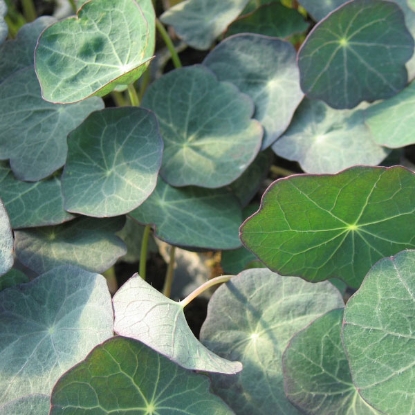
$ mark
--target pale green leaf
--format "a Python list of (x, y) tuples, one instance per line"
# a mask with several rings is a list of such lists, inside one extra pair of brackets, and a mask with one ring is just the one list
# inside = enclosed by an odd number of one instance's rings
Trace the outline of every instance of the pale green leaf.
[(212, 72), (201, 65), (196, 65), (171, 71), (159, 79), (149, 87), (142, 102), (142, 106), (154, 111), (160, 124), (160, 130), (165, 144), (161, 173), (163, 179), (173, 186), (184, 186), (193, 185), (210, 188), (222, 187), (237, 179), (255, 158), (260, 149), (263, 132), (259, 123), (251, 118), (255, 109), (249, 97), (240, 93), (236, 87), (230, 83), (219, 82)]
[(42, 394), (31, 394), (19, 399), (14, 400), (3, 406), (0, 406), (0, 413), (3, 415), (21, 415), (25, 414), (36, 415), (48, 415), (50, 406), (50, 396)]
[(0, 276), (4, 274), (13, 266), (14, 260), (13, 256), (14, 246), (14, 240), (9, 218), (6, 210), (4, 206), (2, 201), (0, 199)]
[(121, 84), (130, 84), (140, 77), (152, 58), (154, 50), (155, 18), (151, 0), (119, 0), (115, 3), (111, 0), (92, 0), (86, 2), (78, 11), (76, 17), (70, 17), (51, 26), (41, 34), (35, 52), (35, 67), (42, 89), (42, 96), (48, 101), (60, 103), (69, 103), (79, 101), (93, 95), (103, 96)]
[(188, 369), (231, 374), (239, 372), (242, 368), (240, 362), (232, 362), (215, 355), (198, 341), (187, 324), (181, 304), (166, 297), (142, 279), (139, 275), (135, 273), (117, 292), (114, 296), (113, 301), (115, 319), (114, 324), (114, 330), (117, 334), (139, 340), (181, 366)]
[(313, 0), (299, 0), (298, 2), (302, 5), (313, 18), (315, 21), (319, 21), (325, 17), (331, 12), (348, 1), (349, 0), (321, 0), (317, 1)]
[(268, 415), (273, 414), (298, 415), (299, 411), (290, 404), (284, 394), (281, 356), (291, 337), (309, 323), (329, 310), (343, 306), (343, 301), (337, 289), (327, 282), (315, 284), (308, 283), (298, 278), (282, 277), (266, 269), (251, 269), (241, 273), (217, 289), (209, 302), (207, 318), (201, 330), (201, 341), (210, 349), (224, 358), (242, 361), (243, 371), (233, 376), (227, 376), (212, 374), (213, 390), (239, 415)]
[(144, 109), (127, 107), (128, 108), (111, 108), (94, 112), (75, 130), (70, 133), (68, 139), (68, 157), (62, 177), (62, 185), (65, 209), (71, 212), (97, 217), (105, 217), (121, 215), (134, 209), (146, 200), (155, 188), (162, 158), (163, 142), (158, 131), (157, 121), (152, 113)]
[(269, 147), (283, 132), (287, 128), (296, 109), (303, 97), (303, 93), (300, 88), (299, 81), (299, 73), (296, 61), (296, 51), (290, 43), (282, 40), (254, 34), (240, 34), (224, 40), (206, 57), (203, 63), (216, 74), (219, 80), (231, 82), (237, 86), (239, 90), (251, 97), (255, 104), (255, 117), (264, 126), (264, 136), (262, 144), (262, 149)]
[(49, 394), (58, 378), (67, 370), (86, 356), (91, 348), (112, 336), (113, 315), (110, 296), (105, 278), (97, 274), (93, 274), (79, 268), (64, 266), (53, 269), (29, 283), (6, 289), (0, 292), (0, 405), (32, 393)]

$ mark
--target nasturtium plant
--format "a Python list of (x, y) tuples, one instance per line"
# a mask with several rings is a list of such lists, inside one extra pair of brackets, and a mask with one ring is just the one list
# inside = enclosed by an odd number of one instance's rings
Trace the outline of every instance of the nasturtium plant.
[(415, 412), (413, 369), (415, 359), (412, 322), (415, 318), (413, 278), (415, 243), (415, 190), (413, 120), (415, 9), (413, 0), (66, 0), (61, 2), (0, 0), (0, 363), (0, 413), (7, 415), (149, 414), (324, 415), (401, 415)]

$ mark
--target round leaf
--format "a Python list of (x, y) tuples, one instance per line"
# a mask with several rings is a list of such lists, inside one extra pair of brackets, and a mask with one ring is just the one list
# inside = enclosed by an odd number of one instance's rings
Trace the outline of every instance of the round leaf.
[(241, 237), (245, 246), (256, 254), (268, 267), (286, 275), (297, 275), (311, 281), (319, 281), (334, 277), (342, 278), (350, 287), (358, 288), (367, 272), (378, 259), (415, 246), (415, 174), (402, 167), (383, 168), (355, 167), (334, 175), (299, 175), (276, 181), (267, 190), (263, 197), (260, 209), (256, 214), (247, 219), (241, 227)]
[(269, 147), (283, 132), (288, 127), (295, 110), (304, 96), (299, 84), (299, 73), (296, 61), (296, 51), (291, 44), (283, 40), (252, 34), (242, 34), (234, 36), (223, 41), (204, 59), (203, 64), (209, 67), (217, 76), (220, 81), (229, 81), (236, 85), (238, 89), (252, 98), (255, 104), (255, 118), (260, 121), (264, 128), (264, 134), (262, 149)]
[(409, 414), (415, 410), (415, 398), (413, 393), (415, 386), (414, 324), (415, 306), (415, 251), (404, 251), (394, 257), (382, 259), (371, 269), (358, 292), (350, 299), (345, 310), (343, 334), (343, 339), (351, 370), (354, 383), (365, 400), (384, 413), (391, 415)]
[(315, 320), (311, 325), (299, 332), (293, 337), (284, 353), (283, 358), (284, 385), (287, 396), (293, 404), (307, 414), (314, 415), (347, 415), (351, 414), (366, 415), (372, 415), (379, 414), (376, 410), (368, 405), (359, 395), (357, 390), (353, 384), (348, 363), (341, 340), (341, 329), (343, 313), (343, 309), (336, 309)]
[(160, 18), (163, 23), (173, 26), (177, 34), (189, 45), (197, 49), (205, 50), (209, 48), (213, 42), (242, 11), (250, 0), (236, 0), (228, 1), (206, 0), (185, 0), (165, 12)]
[(35, 67), (42, 89), (42, 96), (48, 101), (60, 103), (69, 103), (79, 101), (93, 95), (103, 96), (119, 85), (130, 84), (140, 77), (145, 70), (153, 55), (155, 23), (151, 0), (119, 0), (115, 3), (111, 0), (93, 0), (85, 3), (78, 11), (76, 17), (70, 17), (47, 28), (39, 38), (35, 52)]
[(114, 234), (124, 226), (124, 218), (120, 217), (105, 219), (99, 219), (82, 217), (61, 225), (35, 228), (15, 232), (16, 244), (16, 254), (19, 260), (27, 267), (38, 273), (42, 273), (62, 264), (69, 264), (78, 265), (93, 272), (103, 272), (112, 266), (118, 258), (126, 253), (125, 244)]
[(196, 338), (187, 324), (182, 305), (166, 297), (146, 282), (137, 274), (132, 277), (118, 290), (113, 299), (115, 319), (114, 324), (114, 331), (118, 334), (139, 340), (181, 366), (188, 369), (232, 374), (240, 371), (242, 367), (240, 363), (226, 360), (214, 354), (200, 343)]
[(302, 5), (313, 18), (315, 21), (319, 21), (325, 17), (331, 12), (335, 10), (335, 9), (348, 1), (349, 0), (320, 0), (316, 2), (315, 0), (299, 0), (298, 2)]
[(364, 122), (364, 113), (361, 109), (353, 110), (334, 110), (322, 102), (305, 99), (300, 105), (295, 114), (292, 122), (286, 132), (273, 144), (272, 149), (276, 154), (289, 160), (298, 161), (305, 172), (312, 173), (336, 173), (344, 169), (358, 164), (369, 165), (377, 165), (388, 155), (388, 151), (374, 141), (369, 129)]
[(33, 183), (25, 182), (17, 180), (5, 162), (0, 162), (0, 195), (8, 211), (13, 229), (49, 225), (59, 224), (75, 217), (63, 209), (63, 199), (60, 178), (54, 177)]
[(141, 105), (156, 112), (165, 146), (161, 174), (166, 181), (173, 186), (182, 186), (193, 185), (210, 188), (222, 187), (237, 179), (247, 168), (259, 151), (263, 132), (259, 123), (251, 118), (254, 110), (252, 102), (248, 97), (238, 91), (236, 87), (228, 83), (219, 82), (213, 74), (203, 66), (198, 65), (169, 72), (150, 86)]
[(62, 266), (42, 275), (29, 283), (7, 289), (0, 292), (0, 404), (34, 393), (50, 394), (52, 388), (58, 378), (67, 370), (86, 356), (91, 348), (112, 336), (113, 315), (110, 296), (105, 278), (74, 267)]
[(332, 13), (315, 27), (301, 47), (298, 59), (302, 89), (310, 98), (322, 100), (334, 108), (353, 108), (362, 101), (371, 101), (388, 98), (403, 89), (407, 82), (407, 75), (405, 64), (413, 54), (414, 40), (406, 27), (403, 13), (397, 5), (389, 1), (371, 0), (357, 0), (347, 3)]
[(241, 273), (217, 289), (209, 302), (207, 318), (201, 330), (201, 341), (210, 349), (226, 359), (239, 359), (243, 365), (243, 371), (233, 376), (212, 374), (213, 390), (239, 415), (275, 414), (298, 415), (299, 413), (289, 402), (284, 394), (281, 356), (292, 335), (303, 328), (317, 317), (334, 308), (343, 307), (343, 301), (337, 289), (328, 282), (311, 284), (297, 278), (282, 277), (266, 269), (251, 269)]
[(156, 189), (148, 199), (138, 208), (128, 214), (142, 224), (152, 224), (155, 228), (155, 236), (173, 245), (211, 249), (233, 249), (241, 246), (238, 234), (238, 229), (242, 219), (242, 214), (240, 206), (236, 198), (225, 189), (204, 189), (195, 187), (175, 188), (166, 184), (163, 180), (159, 179)]
[(4, 406), (0, 406), (0, 413), (3, 415), (20, 415), (24, 414), (37, 415), (48, 415), (50, 406), (50, 396), (41, 394), (32, 394), (8, 403)]
[(13, 266), (14, 260), (13, 256), (14, 246), (13, 248), (14, 242), (13, 235), (8, 215), (2, 201), (0, 199), (0, 275), (4, 274)]
[(413, 135), (413, 131), (415, 127), (415, 81), (394, 97), (368, 108), (365, 112), (366, 118), (366, 122), (372, 132), (374, 140), (381, 145), (393, 148), (397, 148), (412, 144), (415, 144), (415, 139)]
[(232, 411), (217, 397), (209, 391), (209, 381), (205, 376), (186, 371), (144, 345), (131, 339), (117, 337), (107, 341), (93, 350), (84, 360), (65, 374), (57, 383), (52, 394), (52, 403), (50, 415), (60, 415), (79, 412), (89, 413), (92, 407), (95, 414), (140, 415), (156, 414), (161, 415), (181, 414), (194, 415), (231, 415)]
[(124, 108), (107, 109), (93, 113), (75, 130), (68, 136), (68, 157), (62, 178), (62, 185), (65, 201), (65, 209), (71, 212), (98, 217), (117, 216), (133, 210), (148, 198), (155, 188), (162, 157), (163, 143), (158, 131), (157, 122), (153, 114), (141, 108), (128, 107)]
[(2, 127), (0, 133), (0, 159), (10, 159), (11, 167), (14, 173), (20, 180), (35, 181), (45, 178), (64, 165), (67, 155), (67, 145), (66, 141), (68, 133), (76, 127), (93, 111), (104, 108), (103, 101), (99, 98), (94, 98), (72, 105), (56, 105), (45, 101), (41, 98), (39, 85), (32, 67), (28, 67), (7, 78), (0, 86), (0, 123)]

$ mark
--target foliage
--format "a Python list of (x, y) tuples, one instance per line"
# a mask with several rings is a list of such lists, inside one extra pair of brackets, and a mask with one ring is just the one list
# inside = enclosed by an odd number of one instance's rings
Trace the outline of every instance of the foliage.
[[(19, 9), (10, 1), (0, 0), (0, 399), (0, 413), (46, 415), (130, 413), (145, 414), (379, 414), (398, 415), (414, 413), (415, 221), (415, 174), (406, 167), (390, 165), (390, 159), (402, 157), (415, 140), (413, 133), (415, 2), (402, 0), (305, 1), (277, 0), (188, 0), (176, 2), (143, 0), (104, 0), (72, 1), (72, 15), (60, 20), (42, 15), (29, 0)], [(172, 269), (168, 270), (163, 293), (145, 281), (150, 234), (171, 245), (171, 265), (175, 249), (222, 251), (222, 269), (237, 275), (213, 277), (181, 301), (169, 299)], [(191, 331), (183, 312), (190, 302), (216, 284), (222, 284), (209, 298), (208, 313), (198, 339)], [(141, 269), (111, 296), (108, 288), (114, 264), (122, 258), (138, 262)], [(177, 51), (187, 49), (198, 61), (183, 68)], [(170, 56), (174, 71), (164, 64)]]

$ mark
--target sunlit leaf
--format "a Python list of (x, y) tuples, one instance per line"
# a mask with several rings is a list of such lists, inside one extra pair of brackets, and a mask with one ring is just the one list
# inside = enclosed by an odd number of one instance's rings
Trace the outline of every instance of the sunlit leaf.
[(206, 0), (185, 0), (164, 12), (160, 18), (163, 23), (173, 26), (177, 34), (189, 45), (197, 49), (207, 50), (213, 42), (242, 11), (249, 0), (236, 0), (228, 1)]
[(263, 196), (260, 210), (245, 221), (241, 228), (241, 238), (245, 246), (256, 254), (268, 267), (285, 275), (297, 275), (311, 281), (319, 281), (334, 277), (342, 279), (351, 287), (358, 288), (367, 272), (376, 261), (383, 257), (395, 254), (401, 250), (415, 247), (415, 174), (402, 167), (376, 168), (358, 166), (334, 175), (300, 175), (278, 180), (271, 185)]
[(13, 250), (14, 240), (9, 218), (6, 210), (4, 206), (2, 201), (0, 199), (0, 275), (5, 274), (12, 266), (14, 261), (13, 254)]
[(91, 348), (112, 336), (113, 311), (106, 281), (102, 276), (90, 273), (79, 268), (63, 266), (42, 275), (29, 283), (6, 289), (0, 292), (0, 404), (34, 393), (49, 394), (58, 378), (67, 370), (86, 356)]
[(48, 415), (50, 406), (50, 396), (42, 394), (31, 394), (16, 400), (12, 401), (5, 405), (0, 407), (0, 413), (3, 415), (20, 415), (24, 414), (37, 415)]
[(183, 188), (177, 188), (170, 186), (159, 178), (155, 192), (140, 206), (128, 214), (142, 224), (152, 224), (155, 228), (155, 236), (173, 245), (213, 249), (233, 249), (241, 246), (238, 234), (238, 229), (242, 219), (241, 208), (236, 198), (227, 189), (204, 189), (191, 186)]
[(200, 65), (196, 65), (171, 71), (155, 82), (149, 87), (141, 105), (154, 111), (160, 124), (160, 130), (165, 144), (161, 174), (164, 180), (173, 186), (184, 186), (193, 185), (210, 188), (217, 188), (229, 184), (240, 176), (254, 159), (260, 149), (263, 132), (259, 123), (251, 118), (255, 109), (249, 97), (240, 93), (233, 84), (218, 81), (211, 71)]
[(7, 5), (4, 0), (0, 0), (0, 44), (4, 42), (8, 35), (8, 27), (6, 22), (4, 19), (7, 13)]
[(57, 266), (65, 264), (77, 265), (93, 272), (103, 272), (112, 266), (116, 260), (126, 252), (125, 245), (115, 234), (124, 224), (124, 217), (101, 219), (83, 217), (61, 225), (21, 230), (15, 232), (16, 243), (16, 254), (19, 260), (27, 267), (38, 273), (43, 273)]
[(334, 108), (353, 108), (362, 101), (372, 101), (391, 97), (404, 88), (407, 82), (407, 72), (404, 65), (413, 54), (414, 40), (406, 27), (403, 13), (397, 5), (389, 1), (371, 0), (357, 0), (347, 3), (332, 13), (315, 27), (303, 44), (299, 53), (298, 62), (300, 70), (302, 90), (311, 98), (323, 100)]
[(93, 95), (103, 96), (119, 85), (130, 84), (141, 76), (153, 56), (155, 28), (154, 13), (151, 0), (119, 0), (115, 3), (111, 0), (93, 0), (85, 3), (78, 11), (76, 17), (70, 17), (51, 26), (44, 31), (38, 41), (35, 52), (35, 67), (42, 89), (42, 96), (48, 101), (60, 103), (69, 103), (79, 101)]
[(284, 394), (281, 356), (292, 335), (303, 328), (309, 323), (329, 310), (343, 306), (343, 301), (337, 289), (327, 282), (315, 284), (308, 283), (298, 278), (282, 277), (266, 269), (251, 269), (241, 273), (217, 289), (209, 302), (207, 318), (201, 330), (201, 341), (210, 349), (224, 358), (242, 361), (243, 371), (233, 376), (212, 374), (213, 390), (239, 415), (252, 415), (275, 414), (298, 415), (299, 411), (290, 404)]
[(157, 121), (153, 114), (143, 108), (112, 108), (94, 112), (75, 130), (70, 133), (68, 139), (68, 157), (62, 178), (62, 185), (65, 202), (65, 209), (71, 212), (97, 217), (105, 217), (121, 215), (134, 209), (147, 199), (155, 188), (162, 157), (163, 143), (158, 131)]
[(137, 274), (132, 277), (118, 290), (113, 299), (115, 319), (114, 330), (117, 334), (139, 340), (183, 367), (188, 369), (231, 374), (239, 372), (242, 368), (240, 363), (226, 360), (214, 354), (198, 341), (187, 324), (181, 304), (166, 297), (146, 282)]
[(334, 110), (322, 102), (305, 99), (300, 105), (295, 114), (292, 122), (285, 133), (273, 144), (272, 149), (276, 154), (289, 160), (298, 161), (304, 171), (308, 173), (336, 173), (344, 169), (358, 164), (369, 165), (378, 165), (388, 154), (388, 150), (382, 147), (374, 141), (369, 129), (365, 124), (364, 111), (360, 109), (352, 110)]
[(95, 97), (85, 101), (71, 105), (57, 105), (44, 101), (41, 96), (38, 82), (32, 66), (17, 72), (0, 84), (0, 123), (2, 127), (0, 131), (0, 159), (10, 159), (10, 165), (15, 175), (21, 180), (36, 181), (47, 177), (64, 164), (67, 156), (67, 134), (76, 127), (93, 111), (104, 108), (103, 101), (99, 98)]
[(209, 391), (209, 382), (206, 377), (183, 369), (159, 354), (137, 341), (120, 337), (115, 337), (98, 346), (87, 356), (85, 360), (66, 373), (58, 382), (53, 391), (50, 415), (60, 415), (79, 412), (88, 413), (93, 408), (94, 414), (110, 414), (125, 415), (129, 414), (144, 415), (156, 414), (161, 415), (181, 414), (194, 415), (229, 415), (233, 413), (220, 399)]
[(321, 0), (317, 1), (313, 0), (299, 0), (298, 2), (302, 5), (313, 18), (315, 21), (319, 21), (325, 17), (331, 12), (348, 1), (349, 0)]

